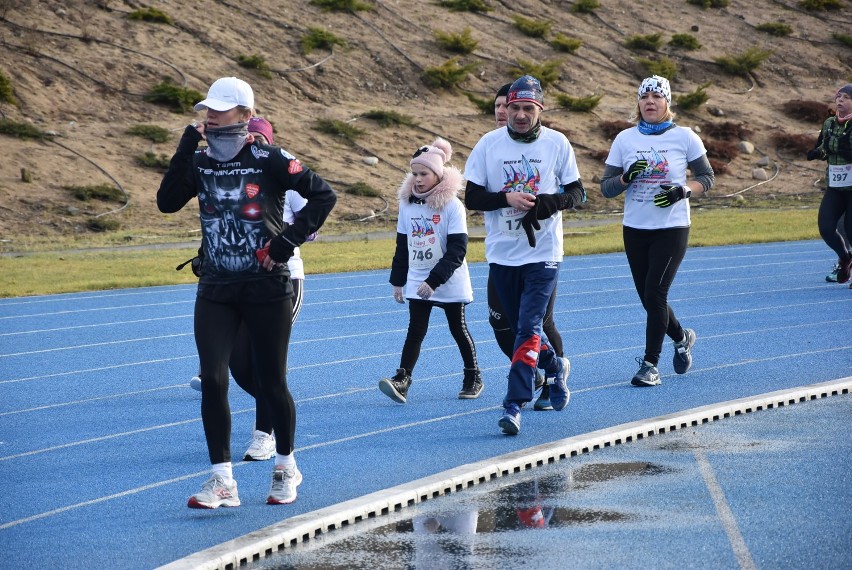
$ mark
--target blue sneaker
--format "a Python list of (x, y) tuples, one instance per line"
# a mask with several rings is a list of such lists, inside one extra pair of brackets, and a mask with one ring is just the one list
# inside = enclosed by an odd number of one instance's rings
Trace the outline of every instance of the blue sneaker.
[(504, 408), (504, 413), (498, 422), (498, 426), (502, 429), (503, 433), (509, 435), (517, 435), (520, 430), (520, 423), (521, 419), (520, 414), (520, 409), (518, 405), (514, 403), (511, 403)]
[(563, 410), (567, 405), (570, 399), (570, 392), (567, 386), (567, 379), (570, 374), (571, 367), (570, 362), (567, 358), (561, 357), (556, 360), (560, 361), (560, 368), (555, 377), (547, 379), (550, 389), (550, 402), (554, 410), (559, 411)]

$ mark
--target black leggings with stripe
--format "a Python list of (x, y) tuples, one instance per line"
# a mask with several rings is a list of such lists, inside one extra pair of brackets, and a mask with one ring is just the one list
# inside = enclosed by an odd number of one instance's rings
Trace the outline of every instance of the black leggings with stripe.
[(690, 227), (647, 230), (623, 226), (623, 235), (625, 250), (635, 286), (647, 315), (646, 322), (646, 335), (644, 360), (657, 366), (665, 335), (678, 342), (683, 338), (683, 330), (672, 309), (667, 302), (668, 292), (686, 252)]
[(441, 307), (445, 313), (450, 331), (459, 349), (463, 362), (464, 368), (474, 369), (478, 368), (475, 345), (467, 326), (465, 315), (465, 304), (460, 302), (454, 303), (437, 303), (430, 301), (408, 299), (409, 311), (409, 325), (401, 356), (399, 368), (403, 368), (411, 375), (419, 357), (422, 344), (428, 330), (430, 317), (433, 306)]

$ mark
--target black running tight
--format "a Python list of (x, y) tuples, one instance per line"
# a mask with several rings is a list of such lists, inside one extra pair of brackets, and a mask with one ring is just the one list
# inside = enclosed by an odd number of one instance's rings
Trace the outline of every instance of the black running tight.
[[(272, 422), (268, 408), (262, 401), (258, 401), (258, 379), (254, 376), (253, 353), (248, 331), (245, 325), (241, 324), (231, 355), (229, 363), (230, 372), (236, 383), (256, 400), (255, 423), (254, 429), (270, 434), (273, 430)], [(303, 301), (303, 283), (301, 279), (291, 279), (294, 295), (294, 302), (291, 322), (295, 323)]]
[(635, 286), (647, 315), (646, 320), (646, 335), (644, 360), (657, 366), (665, 335), (678, 342), (683, 338), (683, 330), (667, 300), (668, 292), (686, 252), (688, 242), (689, 228), (670, 228), (654, 230), (636, 229), (624, 226), (623, 231), (625, 250)]
[(197, 297), (195, 305), (194, 327), (196, 343), (200, 361), (202, 394), (201, 413), (211, 464), (230, 462), (231, 417), (228, 396), (229, 377), (228, 372), (229, 359), (236, 340), (240, 324), (244, 322), (254, 351), (253, 363), (258, 384), (263, 395), (258, 401), (258, 405), (267, 404), (276, 437), (276, 447), (279, 454), (292, 454), (296, 419), (295, 407), (286, 382), (287, 354), (292, 323), (292, 298), (266, 303), (248, 303), (244, 302), (220, 303)]
[(849, 254), (846, 250), (846, 243), (841, 235), (837, 230), (838, 221), (845, 213), (844, 227), (847, 239), (852, 239), (852, 189), (846, 190), (840, 190), (832, 188), (827, 188), (821, 202), (818, 213), (818, 226), (820, 234), (825, 243), (835, 252), (840, 260), (848, 259)]
[(428, 301), (408, 299), (409, 311), (409, 323), (400, 361), (400, 368), (412, 373), (420, 354), (421, 346), (428, 329), (430, 316), (433, 306), (438, 306), (444, 309), (450, 331), (458, 347), (463, 360), (464, 368), (478, 368), (475, 345), (473, 340), (469, 333), (465, 316), (465, 303), (444, 303), (438, 304)]

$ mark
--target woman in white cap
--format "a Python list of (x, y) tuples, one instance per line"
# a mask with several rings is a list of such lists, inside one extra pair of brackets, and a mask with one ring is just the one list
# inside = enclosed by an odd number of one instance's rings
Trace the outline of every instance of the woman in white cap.
[[(231, 418), (228, 400), (228, 362), (241, 322), (247, 327), (256, 358), (254, 362), (261, 394), (257, 405), (268, 405), (276, 438), (276, 454), (271, 487), (266, 501), (272, 505), (294, 502), (302, 476), (294, 460), (295, 407), (286, 382), (287, 353), (292, 323), (293, 291), (287, 264), (295, 249), (320, 228), (337, 200), (329, 185), (283, 149), (249, 143), (248, 123), (254, 108), (253, 90), (246, 82), (231, 76), (214, 81), (206, 99), (194, 106), (196, 111), (206, 111), (206, 122), (186, 128), (157, 193), (158, 208), (165, 213), (176, 212), (197, 196), (201, 223), (203, 256), (194, 312), (194, 332), (200, 363), (202, 420), (212, 468), (211, 478), (187, 501), (190, 508), (236, 507), (241, 504), (233, 475), (230, 450)], [(283, 225), (284, 196), (290, 188), (308, 200), (293, 224)], [(198, 143), (206, 137), (208, 147), (198, 151)]]
[(846, 84), (838, 89), (834, 98), (836, 114), (825, 121), (821, 129), (815, 148), (807, 153), (807, 160), (823, 160), (827, 162), (827, 180), (826, 189), (821, 202), (818, 215), (818, 226), (822, 239), (838, 256), (835, 281), (840, 284), (849, 281), (852, 276), (852, 252), (843, 236), (837, 229), (840, 218), (845, 214), (844, 229), (847, 237), (852, 235), (852, 84)]
[(403, 305), (408, 299), (409, 311), (409, 324), (398, 368), (394, 376), (380, 380), (379, 389), (397, 403), (406, 403), (414, 369), (428, 328), (432, 308), (438, 306), (445, 312), (449, 329), (459, 349), (463, 363), (463, 384), (458, 399), (477, 399), (483, 388), (474, 342), (467, 327), (464, 307), (474, 300), (466, 257), (468, 239), (466, 213), (458, 194), (464, 187), (464, 179), (460, 171), (449, 163), (452, 157), (452, 147), (446, 139), (438, 138), (432, 144), (420, 147), (409, 162), (411, 170), (405, 177), (398, 190), (399, 206), (396, 247), (390, 277), (394, 300)]
[[(676, 373), (685, 374), (692, 364), (691, 350), (696, 338), (695, 332), (681, 326), (667, 300), (669, 289), (687, 249), (690, 223), (689, 197), (709, 192), (715, 180), (703, 143), (693, 130), (675, 125), (671, 104), (671, 91), (668, 79), (656, 75), (644, 79), (638, 89), (636, 109), (630, 119), (638, 125), (620, 132), (613, 141), (606, 163), (601, 185), (603, 195), (610, 199), (624, 193), (623, 235), (625, 251), (636, 289), (646, 313), (645, 354), (638, 359), (639, 369), (630, 382), (635, 386), (653, 386), (661, 383), (658, 365), (664, 339), (667, 335), (674, 343), (673, 367)], [(687, 169), (692, 171), (693, 179), (687, 180)]]

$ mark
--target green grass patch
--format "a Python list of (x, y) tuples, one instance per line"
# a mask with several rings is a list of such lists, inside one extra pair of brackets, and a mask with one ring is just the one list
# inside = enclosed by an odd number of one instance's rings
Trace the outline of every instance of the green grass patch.
[(625, 46), (631, 49), (637, 50), (658, 51), (662, 44), (662, 35), (661, 31), (656, 33), (643, 35), (639, 34), (630, 36), (625, 40)]
[(255, 70), (260, 76), (269, 79), (273, 78), (272, 72), (263, 55), (254, 54), (252, 55), (238, 55), (237, 60), (239, 65), (242, 67)]
[(539, 63), (531, 62), (523, 59), (517, 61), (517, 66), (510, 69), (511, 72), (519, 76), (530, 75), (538, 79), (543, 89), (559, 80), (563, 60), (549, 60)]
[(166, 13), (156, 8), (148, 7), (137, 9), (129, 13), (128, 18), (132, 20), (149, 22), (154, 23), (161, 23), (170, 25), (173, 23), (173, 19)]
[(703, 9), (712, 8), (723, 8), (729, 6), (729, 0), (687, 0), (687, 4), (699, 6)]
[(703, 84), (690, 93), (674, 97), (674, 99), (679, 108), (685, 110), (692, 110), (697, 108), (704, 104), (708, 101), (709, 97), (705, 90), (713, 83), (708, 82)]
[(386, 128), (392, 126), (399, 126), (403, 125), (408, 126), (416, 126), (416, 124), (411, 116), (401, 114), (395, 111), (389, 110), (371, 110), (360, 115), (363, 117), (377, 122), (381, 128)]
[(87, 222), (87, 227), (90, 231), (99, 232), (117, 231), (121, 226), (119, 221), (114, 218), (99, 217), (97, 218), (90, 218)]
[(440, 0), (439, 4), (441, 7), (448, 8), (450, 11), (459, 12), (486, 13), (492, 10), (483, 0)]
[(427, 85), (434, 88), (440, 88), (449, 89), (457, 86), (467, 78), (468, 74), (478, 69), (478, 63), (462, 64), (459, 56), (454, 56), (439, 66), (427, 67), (424, 73), (424, 80)]
[[(41, 253), (0, 257), (0, 297), (13, 297), (123, 288), (196, 283), (197, 279), (188, 271), (175, 271), (175, 266), (196, 254), (197, 246), (189, 248), (137, 250), (117, 249), (109, 251), (60, 253)], [(815, 209), (769, 209), (753, 210), (730, 208), (706, 210), (693, 207), (690, 247), (819, 239)], [(300, 249), (309, 274), (315, 274), (388, 269), (396, 247), (394, 239), (371, 240), (364, 239), (342, 242), (313, 242)], [(622, 227), (619, 220), (610, 224), (588, 227), (579, 232), (566, 232), (563, 249), (568, 256), (623, 252)], [(469, 245), (467, 258), (470, 263), (484, 261), (484, 241), (472, 240)]]
[(793, 31), (791, 26), (782, 22), (768, 22), (756, 26), (756, 30), (778, 37), (783, 37), (791, 35)]
[(481, 113), (490, 115), (494, 113), (494, 100), (490, 98), (482, 98), (475, 95), (471, 93), (466, 92), (465, 95), (468, 99)]
[(676, 62), (665, 56), (658, 59), (642, 58), (637, 58), (638, 61), (643, 64), (648, 74), (653, 75), (658, 75), (669, 79), (670, 81), (676, 78), (678, 69)]
[(358, 0), (311, 0), (311, 4), (320, 8), (324, 11), (352, 12), (363, 11), (370, 11), (374, 8), (372, 5)]
[(843, 3), (839, 0), (802, 0), (797, 4), (802, 8), (808, 11), (828, 11), (841, 10), (843, 7)]
[(148, 151), (141, 155), (136, 156), (136, 161), (140, 166), (157, 169), (165, 172), (168, 168), (170, 161), (170, 157), (165, 154), (158, 154)]
[(51, 137), (33, 125), (28, 123), (19, 122), (4, 118), (0, 120), (0, 134), (22, 139), (49, 139)]
[(583, 41), (579, 39), (569, 37), (561, 33), (556, 33), (549, 42), (549, 43), (555, 50), (566, 53), (574, 53), (583, 45)]
[(345, 48), (347, 45), (346, 41), (333, 33), (322, 28), (311, 26), (308, 30), (302, 37), (300, 41), (304, 54), (311, 54), (315, 49), (321, 49), (333, 51), (334, 46), (340, 46)]
[(478, 46), (478, 41), (473, 36), (470, 28), (466, 27), (461, 33), (450, 33), (437, 30), (432, 33), (439, 45), (450, 52), (466, 55), (471, 54)]
[(571, 8), (571, 12), (578, 13), (594, 13), (594, 10), (600, 7), (600, 4), (598, 0), (577, 0)]
[(70, 192), (73, 197), (81, 201), (90, 201), (94, 199), (104, 201), (124, 202), (125, 196), (119, 188), (106, 184), (100, 184), (98, 185), (76, 186), (63, 186), (64, 189)]
[(141, 124), (130, 127), (126, 132), (130, 135), (140, 137), (155, 143), (163, 143), (168, 141), (171, 137), (171, 131), (165, 128), (154, 125)]
[(351, 195), (363, 197), (379, 197), (382, 195), (379, 191), (367, 184), (360, 181), (344, 188), (344, 192)]
[(147, 102), (167, 107), (176, 112), (193, 112), (193, 108), (196, 103), (203, 100), (204, 96), (199, 92), (195, 90), (182, 87), (174, 84), (171, 79), (167, 78), (152, 88), (143, 98)]
[(561, 93), (556, 94), (557, 105), (560, 107), (573, 112), (591, 112), (596, 108), (604, 95), (595, 95), (583, 97), (574, 97)]
[(701, 45), (697, 38), (690, 34), (684, 33), (682, 34), (674, 34), (670, 40), (669, 45), (675, 48), (691, 51), (696, 50), (701, 48)]
[(516, 14), (513, 18), (515, 26), (520, 32), (529, 37), (538, 38), (544, 38), (550, 31), (552, 24), (550, 21), (530, 19)]
[(833, 38), (842, 44), (848, 47), (852, 47), (852, 35), (839, 32), (831, 34)]
[(12, 83), (9, 77), (0, 69), (0, 102), (3, 102), (18, 106), (18, 102), (14, 95), (14, 91)]
[(765, 50), (755, 47), (751, 47), (737, 54), (723, 56), (714, 58), (714, 61), (721, 66), (724, 71), (732, 75), (737, 75), (747, 77), (750, 72), (756, 69), (767, 59), (774, 53), (769, 50)]
[(351, 144), (355, 142), (357, 138), (365, 134), (366, 131), (344, 121), (325, 119), (318, 119), (315, 124), (316, 128), (319, 132), (341, 138)]

